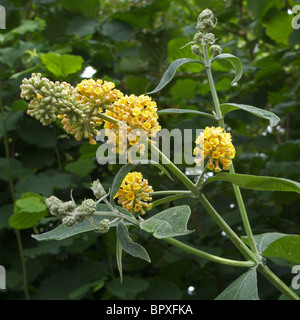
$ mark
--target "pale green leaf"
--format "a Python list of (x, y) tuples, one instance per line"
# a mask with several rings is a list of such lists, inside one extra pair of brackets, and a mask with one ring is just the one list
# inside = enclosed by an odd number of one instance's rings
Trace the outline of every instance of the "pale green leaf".
[[(273, 232), (271, 233), (266, 233), (254, 236), (254, 238), (258, 251), (266, 257), (275, 257), (282, 258), (295, 264), (300, 264), (300, 250), (299, 252), (300, 244), (300, 235), (292, 235), (280, 233)], [(248, 244), (248, 240), (246, 237), (242, 237), (243, 241)]]
[(70, 74), (76, 73), (76, 72), (81, 70), (83, 61), (83, 58), (80, 56), (78, 56), (66, 54), (61, 55), (57, 53), (53, 52), (50, 52), (46, 54), (40, 54), (41, 59), (46, 68), (57, 77), (64, 77)]
[(292, 180), (281, 178), (266, 176), (258, 176), (242, 174), (230, 173), (220, 173), (208, 179), (205, 184), (216, 181), (225, 181), (233, 183), (238, 186), (242, 188), (254, 190), (269, 191), (278, 191), (295, 192), (300, 193), (300, 183)]
[(173, 207), (165, 210), (140, 223), (140, 228), (148, 232), (153, 233), (153, 236), (159, 239), (179, 236), (186, 235), (194, 231), (187, 230), (187, 225), (191, 211), (188, 205), (183, 205), (181, 206)]
[(259, 300), (258, 294), (257, 281), (257, 274), (256, 269), (250, 269), (245, 273), (243, 274), (237, 279), (229, 286), (218, 296), (217, 295), (216, 300)]
[(242, 76), (243, 72), (243, 65), (240, 59), (237, 57), (233, 55), (226, 53), (225, 53), (215, 56), (212, 61), (224, 59), (229, 62), (230, 62), (233, 67), (235, 71), (235, 76), (231, 83), (233, 85), (239, 81)]
[(166, 109), (162, 109), (157, 112), (159, 114), (168, 114), (172, 113), (179, 114), (183, 114), (187, 113), (190, 114), (195, 114), (197, 115), (209, 117), (215, 119), (215, 116), (211, 114), (203, 112), (197, 110), (189, 109), (179, 109), (170, 108)]
[(230, 103), (225, 103), (220, 105), (220, 109), (221, 109), (223, 115), (224, 115), (231, 111), (236, 110), (243, 110), (251, 113), (261, 118), (269, 120), (270, 124), (272, 127), (276, 125), (277, 125), (280, 120), (278, 116), (271, 112), (263, 109), (258, 108), (253, 106), (240, 104)]
[(173, 78), (178, 68), (187, 63), (199, 63), (201, 64), (200, 60), (198, 60), (187, 58), (182, 58), (174, 61), (173, 61), (165, 72), (160, 82), (155, 89), (150, 92), (146, 93), (148, 94), (152, 94), (157, 92), (164, 88)]
[(140, 258), (148, 262), (150, 262), (150, 258), (147, 252), (140, 244), (133, 242), (133, 240), (129, 237), (129, 233), (127, 228), (123, 223), (121, 220), (117, 225), (117, 238), (123, 250), (132, 256)]

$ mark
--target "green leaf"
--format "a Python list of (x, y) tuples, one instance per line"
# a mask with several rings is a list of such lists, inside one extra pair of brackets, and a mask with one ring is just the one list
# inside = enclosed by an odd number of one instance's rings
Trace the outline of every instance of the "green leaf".
[(119, 242), (123, 250), (132, 256), (140, 258), (148, 262), (150, 262), (151, 261), (149, 256), (147, 252), (140, 244), (133, 242), (131, 238), (129, 237), (129, 233), (127, 228), (121, 220), (117, 225), (116, 229), (117, 231), (117, 239)]
[[(91, 289), (95, 287), (99, 287), (99, 288), (103, 287), (107, 278), (104, 277), (99, 280), (94, 281), (90, 283), (84, 285), (73, 291), (69, 294), (69, 298), (72, 299), (77, 299), (83, 296)], [(93, 291), (94, 293), (94, 290)]]
[(100, 26), (99, 22), (95, 17), (95, 19), (79, 16), (81, 17), (76, 17), (73, 19), (69, 21), (67, 31), (66, 29), (66, 33), (67, 35), (86, 36), (91, 35), (96, 32), (97, 28)]
[(122, 259), (122, 254), (123, 250), (121, 245), (118, 239), (117, 238), (116, 245), (116, 257), (117, 265), (120, 277), (120, 280), (121, 284), (123, 280), (123, 276)]
[(257, 281), (257, 276), (256, 269), (250, 269), (245, 273), (243, 274), (237, 279), (220, 294), (220, 295), (216, 297), (216, 300), (259, 300), (258, 294)]
[(54, 170), (47, 170), (36, 175), (28, 176), (30, 177), (20, 180), (16, 183), (15, 188), (18, 193), (23, 193), (28, 191), (41, 194), (45, 196), (48, 196), (52, 194), (54, 189), (63, 189), (69, 187), (71, 183), (71, 175), (62, 172), (58, 172)]
[(263, 25), (266, 29), (266, 33), (270, 38), (274, 40), (278, 43), (281, 44), (288, 45), (289, 35), (293, 32), (292, 23), (292, 19), (293, 19), (292, 15), (286, 14), (286, 12), (282, 11), (277, 11), (277, 13), (275, 14), (269, 15), (272, 17), (268, 20), (264, 20)]
[(140, 223), (140, 228), (148, 232), (153, 233), (153, 236), (159, 239), (174, 237), (179, 236), (186, 235), (194, 231), (187, 230), (187, 225), (191, 211), (188, 205), (183, 205), (181, 206), (173, 207), (165, 210)]
[(183, 114), (187, 113), (191, 114), (195, 114), (212, 118), (216, 119), (215, 118), (215, 116), (211, 114), (203, 112), (197, 110), (189, 109), (179, 109), (170, 108), (166, 109), (162, 109), (157, 112), (157, 114), (168, 114), (172, 113), (179, 114)]
[(242, 77), (243, 71), (243, 65), (240, 59), (237, 57), (233, 55), (226, 53), (224, 53), (214, 57), (212, 61), (223, 59), (231, 63), (231, 64), (235, 70), (235, 76), (231, 83), (233, 85), (238, 82), (241, 77)]
[(110, 201), (112, 205), (113, 203), (113, 199), (120, 187), (126, 175), (132, 170), (136, 167), (136, 165), (128, 164), (127, 164), (123, 166), (122, 167), (118, 172), (115, 177), (112, 184), (110, 194)]
[(52, 52), (45, 54), (40, 54), (41, 59), (46, 68), (57, 77), (64, 77), (70, 74), (76, 73), (76, 72), (81, 70), (83, 61), (83, 58), (80, 56), (65, 54), (62, 55)]
[[(85, 220), (76, 224), (71, 227), (65, 226), (67, 225), (62, 224), (55, 228), (47, 232), (40, 234), (33, 234), (32, 237), (37, 240), (41, 241), (62, 240), (73, 236), (87, 232), (94, 231), (94, 228), (86, 218)], [(95, 224), (97, 224), (103, 219), (108, 219), (111, 221), (115, 219), (115, 217), (106, 216), (104, 215), (93, 217)], [(102, 204), (97, 204), (97, 211), (103, 211), (112, 212), (106, 205)], [(130, 215), (126, 210), (121, 207), (115, 207), (122, 213)], [(114, 227), (118, 224), (115, 222), (111, 224), (110, 223), (110, 227)]]
[(82, 14), (89, 17), (97, 17), (99, 16), (100, 4), (99, 0), (88, 0), (90, 1), (74, 0), (71, 1), (67, 0), (62, 0), (60, 1), (64, 7), (72, 12), (78, 13), (82, 15)]
[(224, 115), (231, 111), (236, 110), (242, 110), (247, 111), (261, 118), (269, 120), (270, 124), (272, 127), (276, 125), (277, 125), (280, 120), (278, 116), (273, 113), (263, 109), (258, 108), (253, 106), (240, 104), (230, 103), (225, 103), (220, 105), (220, 109), (221, 109), (223, 115)]
[(14, 214), (10, 217), (9, 222), (10, 226), (16, 229), (24, 229), (29, 228), (33, 226), (44, 217), (48, 214), (47, 208), (44, 202), (44, 198), (38, 194), (27, 192), (27, 193), (22, 194), (21, 198), (16, 201), (14, 207)]
[(131, 277), (128, 276), (124, 277), (122, 285), (120, 285), (120, 283), (119, 279), (114, 279), (109, 282), (106, 284), (106, 288), (112, 295), (122, 299), (134, 300), (137, 294), (145, 290), (148, 286), (148, 282), (141, 278), (137, 277)]
[(183, 100), (187, 99), (191, 100), (195, 97), (198, 84), (198, 81), (194, 79), (188, 78), (186, 79), (178, 79), (175, 83), (170, 90), (170, 92), (175, 100)]
[(16, 28), (11, 31), (14, 34), (19, 35), (23, 35), (29, 32), (41, 31), (43, 30), (45, 26), (45, 22), (44, 20), (37, 17), (36, 16), (34, 20), (21, 20), (20, 25)]
[[(300, 245), (300, 235), (291, 235), (280, 233), (273, 232), (275, 233), (266, 233), (254, 236), (254, 239), (257, 246), (258, 251), (266, 257), (279, 257), (296, 264), (300, 264), (300, 253), (299, 249)], [(242, 237), (242, 240), (249, 245), (247, 237)]]
[(65, 167), (66, 171), (72, 172), (73, 173), (82, 178), (86, 176), (93, 171), (96, 167), (96, 166), (95, 162), (93, 158), (80, 158), (75, 161), (67, 164)]
[(227, 181), (233, 183), (242, 188), (254, 190), (269, 191), (278, 191), (295, 192), (300, 193), (300, 183), (296, 182), (292, 180), (281, 178), (266, 176), (258, 176), (241, 174), (225, 173), (220, 173), (215, 176), (208, 179), (205, 184), (216, 181)]
[(156, 88), (150, 92), (146, 93), (148, 94), (152, 94), (155, 93), (159, 91), (167, 85), (173, 78), (178, 68), (187, 63), (199, 63), (201, 64), (200, 60), (198, 60), (187, 58), (183, 58), (173, 61), (165, 72), (160, 82)]
[(17, 129), (17, 133), (20, 138), (25, 142), (32, 145), (37, 146), (41, 148), (54, 148), (56, 145), (57, 139), (51, 128), (47, 126), (43, 126), (39, 121), (30, 117), (26, 117), (19, 125)]
[(109, 21), (103, 24), (102, 29), (102, 34), (105, 36), (110, 38), (115, 41), (123, 41), (132, 39), (136, 32), (130, 25), (123, 21), (119, 20), (112, 20), (114, 21)]

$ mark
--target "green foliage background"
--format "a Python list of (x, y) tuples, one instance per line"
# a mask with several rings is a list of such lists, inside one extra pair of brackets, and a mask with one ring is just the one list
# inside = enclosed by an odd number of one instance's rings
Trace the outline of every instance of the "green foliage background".
[[(300, 180), (300, 120), (299, 97), (300, 83), (299, 56), (300, 30), (293, 30), (291, 23), (293, 15), (287, 12), (300, 1), (284, 0), (226, 0), (199, 1), (195, 0), (127, 0), (121, 1), (43, 0), (38, 1), (8, 0), (0, 2), (6, 9), (7, 30), (0, 30), (1, 99), (5, 110), (13, 190), (10, 189), (5, 155), (3, 121), (0, 125), (1, 148), (0, 152), (0, 263), (7, 269), (7, 290), (0, 293), (0, 299), (24, 299), (22, 268), (15, 228), (20, 228), (30, 299), (213, 299), (245, 270), (218, 265), (181, 252), (141, 231), (130, 234), (147, 249), (151, 259), (151, 264), (127, 255), (123, 258), (124, 282), (120, 285), (115, 258), (115, 232), (102, 235), (91, 232), (57, 242), (38, 242), (30, 235), (50, 230), (61, 222), (44, 211), (32, 227), (28, 228), (23, 220), (9, 221), (13, 213), (13, 193), (16, 200), (22, 197), (23, 201), (16, 202), (16, 212), (35, 210), (40, 195), (44, 197), (54, 194), (69, 201), (71, 188), (77, 201), (93, 196), (89, 188), (92, 181), (98, 178), (108, 189), (120, 165), (99, 165), (95, 158), (97, 146), (89, 145), (87, 141), (78, 142), (64, 132), (60, 124), (44, 127), (26, 114), (27, 103), (19, 98), (21, 80), (34, 72), (40, 72), (52, 80), (67, 81), (75, 85), (80, 81), (82, 72), (90, 65), (97, 71), (93, 77), (114, 81), (123, 93), (136, 95), (151, 91), (158, 83), (171, 61), (182, 57), (196, 58), (187, 47), (180, 50), (181, 46), (192, 40), (198, 14), (208, 6), (218, 18), (218, 25), (215, 32), (224, 51), (238, 56), (244, 64), (244, 75), (236, 87), (229, 86), (233, 76), (230, 65), (219, 62), (213, 65), (215, 80), (221, 103), (232, 102), (251, 105), (274, 112), (281, 118), (279, 125), (273, 128), (264, 120), (242, 111), (228, 113), (227, 123), (238, 153), (234, 161), (236, 172), (245, 174), (264, 175)], [(299, 234), (299, 195), (293, 193), (265, 192), (242, 190), (254, 234), (269, 232), (280, 232), (288, 234)], [(202, 67), (198, 64), (183, 66), (169, 85), (153, 97), (160, 108), (187, 108), (209, 112), (213, 110), (211, 95)], [(189, 200), (192, 212), (188, 228), (196, 231), (185, 238), (193, 245), (212, 253), (235, 259), (242, 259), (231, 243), (207, 215), (201, 205)], [(245, 235), (230, 183), (218, 182), (206, 187), (207, 196), (216, 208), (239, 235)], [(202, 128), (212, 124), (211, 120), (191, 114), (183, 115), (160, 115), (161, 126), (169, 128)], [(142, 172), (156, 191), (180, 188), (180, 182), (170, 180), (154, 167), (143, 166)], [(289, 285), (292, 278), (290, 261), (274, 257), (269, 259), (271, 269)], [(282, 299), (279, 292), (258, 276), (259, 295), (261, 299)], [(167, 208), (167, 204), (153, 209), (149, 215)], [(187, 204), (183, 198), (176, 205)], [(196, 289), (191, 293), (188, 289), (191, 285)]]

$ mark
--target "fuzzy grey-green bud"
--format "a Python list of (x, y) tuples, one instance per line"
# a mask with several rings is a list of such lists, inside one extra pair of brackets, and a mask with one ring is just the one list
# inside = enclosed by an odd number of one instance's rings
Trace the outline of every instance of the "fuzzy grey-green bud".
[(198, 31), (206, 33), (213, 29), (215, 26), (216, 25), (215, 20), (213, 13), (210, 9), (205, 9), (200, 13), (198, 17), (196, 29), (197, 27)]
[(77, 223), (77, 219), (73, 216), (65, 216), (64, 218), (63, 216), (62, 223), (68, 226), (69, 227), (70, 227)]
[(202, 52), (199, 46), (197, 45), (192, 45), (191, 48), (192, 53), (196, 55), (201, 56)]
[(203, 34), (202, 32), (198, 32), (194, 35), (194, 39), (193, 37), (194, 41), (195, 41), (199, 43), (201, 43), (202, 42)]
[(91, 199), (87, 199), (83, 201), (80, 206), (77, 207), (77, 212), (83, 212), (89, 215), (93, 215), (96, 210), (96, 205), (97, 205), (95, 201)]
[(204, 33), (203, 39), (203, 43), (206, 45), (210, 45), (214, 44), (215, 40), (216, 42), (215, 35), (212, 33), (206, 33), (205, 35)]
[(92, 190), (96, 198), (99, 199), (107, 194), (105, 190), (99, 180), (98, 178), (97, 180), (92, 182), (91, 190)]
[(62, 212), (63, 208), (64, 209), (62, 201), (56, 197), (52, 195), (53, 196), (51, 196), (45, 200), (45, 203), (49, 210), (52, 215), (56, 216), (60, 216), (66, 212), (64, 211)]
[(222, 53), (222, 48), (218, 45), (212, 45), (209, 50), (210, 50), (211, 54), (214, 54), (212, 55), (216, 56)]
[(109, 219), (102, 219), (98, 225), (98, 232), (104, 234), (102, 233), (107, 233), (109, 230), (110, 229), (109, 224), (110, 223)]

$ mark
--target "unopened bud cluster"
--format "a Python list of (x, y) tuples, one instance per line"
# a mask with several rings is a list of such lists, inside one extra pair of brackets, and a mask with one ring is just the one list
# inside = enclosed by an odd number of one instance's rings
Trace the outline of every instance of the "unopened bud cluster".
[(93, 191), (94, 195), (97, 199), (99, 199), (103, 197), (107, 194), (105, 190), (99, 180), (98, 178), (97, 180), (92, 182), (92, 185), (90, 189)]
[(108, 219), (102, 219), (98, 225), (97, 228), (98, 226), (98, 232), (103, 234), (108, 232), (110, 228), (109, 223), (110, 225), (110, 220)]
[[(213, 14), (213, 12), (209, 9), (204, 9), (206, 10), (202, 11), (198, 17), (197, 23), (196, 27), (198, 31), (195, 35), (194, 38), (194, 42), (205, 46), (209, 45), (211, 54), (215, 56), (221, 53), (222, 52), (222, 48), (218, 45), (215, 44), (216, 39), (214, 34), (211, 32), (215, 27), (217, 23), (217, 21)], [(191, 46), (192, 53), (200, 57), (202, 54), (202, 52), (200, 48), (197, 44), (195, 44)]]
[(44, 201), (45, 202), (51, 214), (58, 217), (62, 219), (62, 223), (68, 226), (72, 226), (78, 222), (82, 222), (86, 216), (90, 216), (93, 215), (96, 209), (96, 204), (94, 200), (90, 199), (84, 200), (80, 205), (76, 207), (75, 201), (70, 201), (64, 202), (52, 195)]

